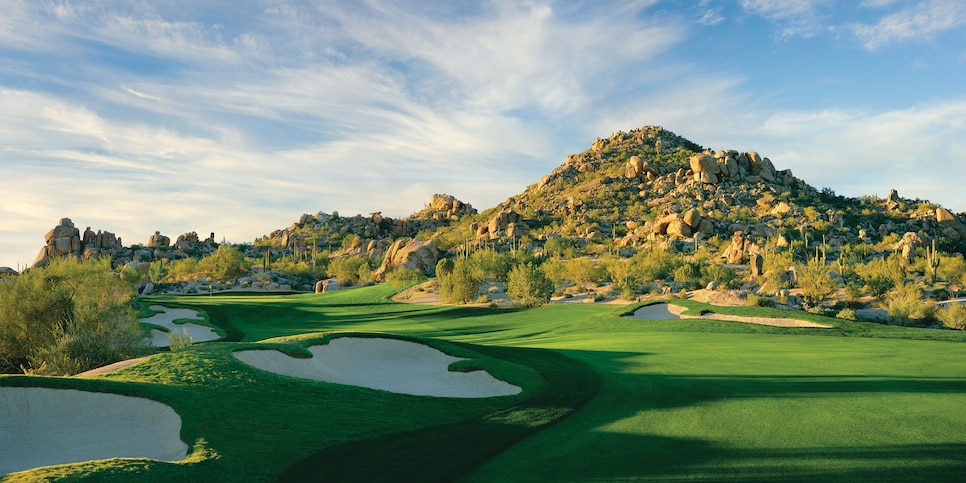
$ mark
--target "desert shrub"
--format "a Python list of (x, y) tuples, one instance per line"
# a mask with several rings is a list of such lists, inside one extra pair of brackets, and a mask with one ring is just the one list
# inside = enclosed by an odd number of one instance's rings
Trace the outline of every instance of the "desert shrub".
[(681, 262), (680, 258), (674, 254), (660, 248), (653, 249), (638, 252), (632, 259), (637, 268), (639, 274), (644, 282), (651, 282), (666, 279)]
[(546, 241), (544, 247), (544, 251), (549, 257), (556, 258), (574, 258), (577, 246), (576, 242), (573, 239), (561, 237), (562, 238), (551, 238)]
[(168, 346), (171, 351), (176, 351), (191, 346), (193, 342), (193, 339), (187, 329), (182, 329), (181, 331), (175, 330), (168, 332), (167, 337), (169, 344)]
[(775, 307), (776, 304), (774, 299), (767, 297), (760, 296), (753, 294), (749, 294), (747, 298), (745, 303), (750, 306), (765, 307)]
[(541, 305), (550, 301), (554, 288), (554, 284), (543, 272), (540, 267), (530, 263), (515, 266), (509, 273), (507, 284), (507, 296), (524, 307), (531, 307)]
[(855, 311), (850, 308), (844, 308), (836, 314), (836, 318), (853, 321), (857, 320), (857, 316)]
[(197, 270), (222, 281), (229, 280), (242, 275), (246, 273), (250, 267), (247, 264), (241, 252), (236, 248), (227, 244), (223, 244), (213, 253), (201, 259), (197, 265)]
[(506, 281), (508, 273), (512, 267), (512, 260), (510, 255), (506, 253), (500, 253), (493, 249), (484, 249), (472, 253), (469, 258), (473, 264), (474, 268), (480, 272), (480, 274), (484, 279), (489, 278), (499, 281)]
[(448, 258), (442, 258), (437, 262), (436, 267), (436, 275), (439, 277), (445, 276), (451, 273), (453, 269), (453, 261)]
[(944, 327), (959, 330), (966, 330), (966, 306), (959, 303), (951, 303), (935, 311), (936, 318), (941, 322)]
[(919, 325), (924, 320), (932, 315), (934, 307), (931, 303), (923, 299), (923, 291), (915, 285), (910, 283), (905, 283), (897, 286), (895, 292), (889, 297), (886, 307), (888, 313), (895, 323), (906, 326)]
[(198, 259), (190, 258), (185, 258), (185, 259), (170, 261), (167, 276), (166, 274), (167, 279), (174, 281), (187, 279), (197, 275), (201, 272), (198, 267)]
[(640, 282), (640, 278), (631, 260), (620, 258), (609, 258), (604, 260), (603, 267), (614, 286), (623, 293), (627, 292), (631, 294), (633, 299), (633, 294)]
[(576, 285), (580, 287), (585, 287), (591, 283), (599, 281), (603, 278), (603, 273), (591, 260), (585, 257), (569, 259), (565, 265), (568, 279), (572, 281)]
[(398, 290), (402, 290), (424, 281), (426, 278), (425, 274), (420, 270), (406, 267), (397, 267), (385, 274), (385, 280)]
[(344, 286), (358, 285), (361, 281), (360, 274), (367, 273), (370, 271), (367, 258), (358, 256), (349, 256), (349, 257), (334, 259), (329, 263), (329, 273), (337, 278), (340, 284)]
[(689, 288), (697, 288), (700, 284), (700, 279), (702, 272), (702, 263), (697, 261), (689, 261), (683, 263), (675, 269), (673, 273), (675, 282), (682, 282)]
[(837, 288), (837, 282), (830, 277), (831, 267), (822, 259), (817, 257), (811, 259), (805, 264), (800, 264), (796, 267), (797, 283), (800, 288), (806, 304), (811, 305), (818, 305), (825, 301), (834, 293)]
[(712, 282), (716, 282), (720, 287), (729, 288), (735, 288), (740, 278), (737, 271), (735, 269), (718, 264), (710, 263), (702, 266), (701, 272), (700, 285), (705, 287)]
[[(905, 278), (905, 273), (899, 262), (899, 259), (895, 254), (886, 258), (875, 258), (865, 264), (858, 264), (855, 268), (856, 272), (868, 286), (871, 292), (877, 292), (879, 297), (893, 287), (902, 283)], [(878, 289), (883, 286), (888, 286), (891, 281), (891, 286), (880, 293)]]
[(31, 367), (40, 367), (46, 363), (48, 374), (73, 374), (138, 355), (145, 346), (145, 335), (132, 307), (135, 289), (112, 271), (109, 260), (78, 260), (70, 258), (63, 260), (53, 260), (45, 267), (28, 270), (19, 276), (0, 284), (0, 354), (0, 362), (3, 372), (13, 372), (22, 364)]
[(966, 260), (961, 256), (940, 256), (940, 264), (937, 270), (937, 275), (938, 279), (956, 283), (960, 283), (966, 275)]
[(568, 279), (567, 268), (564, 263), (555, 258), (550, 258), (544, 262), (541, 266), (546, 276), (556, 285), (560, 285), (563, 281)]
[(793, 254), (790, 250), (770, 253), (763, 257), (763, 275), (757, 280), (767, 292), (774, 293), (780, 290), (791, 288), (792, 283), (790, 278), (786, 275), (788, 271), (794, 264)]
[(480, 285), (485, 281), (472, 262), (472, 261), (466, 258), (459, 258), (454, 263), (453, 269), (449, 274), (439, 276), (440, 287), (439, 293), (442, 300), (450, 303), (465, 304), (471, 302), (478, 294)]

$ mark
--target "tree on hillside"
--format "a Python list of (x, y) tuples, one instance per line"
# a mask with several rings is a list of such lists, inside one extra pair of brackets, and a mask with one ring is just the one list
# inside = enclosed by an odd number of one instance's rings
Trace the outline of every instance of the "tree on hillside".
[(198, 262), (197, 269), (208, 274), (218, 280), (229, 280), (245, 274), (249, 268), (246, 263), (242, 254), (238, 249), (230, 245), (221, 244), (215, 252), (205, 257)]
[(134, 287), (124, 281), (112, 271), (109, 260), (79, 260), (69, 258), (60, 260), (52, 260), (46, 267), (32, 269), (0, 285), (0, 362), (3, 372), (13, 372), (22, 365), (26, 368), (38, 368), (46, 363), (48, 374), (73, 374), (139, 355), (145, 344), (145, 333), (137, 319), (131, 303), (135, 293)]
[(484, 280), (478, 269), (470, 259), (464, 258), (460, 258), (454, 262), (452, 271), (446, 275), (439, 275), (440, 286), (439, 293), (442, 300), (450, 303), (465, 304), (474, 300), (478, 295), (480, 286)]
[(524, 307), (532, 307), (548, 303), (554, 291), (554, 283), (546, 277), (541, 268), (536, 266), (531, 262), (514, 266), (508, 274), (507, 289), (507, 296)]

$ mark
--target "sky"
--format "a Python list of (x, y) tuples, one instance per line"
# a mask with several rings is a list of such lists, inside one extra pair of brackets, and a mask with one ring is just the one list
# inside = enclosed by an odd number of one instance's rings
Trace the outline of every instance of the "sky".
[(79, 227), (115, 232), (128, 245), (145, 242), (156, 230), (173, 238), (190, 230), (234, 243), (249, 242), (297, 220), (302, 213), (382, 214), (401, 218), (422, 209), (434, 193), (450, 194), (482, 210), (518, 193), (599, 137), (657, 124), (710, 149), (754, 150), (813, 185), (850, 196), (885, 195), (894, 187), (902, 197), (928, 199), (957, 212), (966, 210), (966, 93), (966, 2), (957, 0), (705, 0), (543, 1), (358, 0), (354, 1), (0, 0), (0, 265), (18, 268), (33, 262), (45, 235), (64, 216)]

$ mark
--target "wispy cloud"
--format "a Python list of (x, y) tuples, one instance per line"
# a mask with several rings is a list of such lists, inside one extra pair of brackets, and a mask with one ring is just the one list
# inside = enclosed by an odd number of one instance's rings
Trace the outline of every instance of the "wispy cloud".
[(850, 28), (867, 49), (875, 50), (888, 45), (931, 40), (938, 34), (966, 26), (966, 4), (958, 0), (930, 0), (914, 4), (894, 13), (889, 14), (872, 23), (854, 23)]
[(827, 31), (825, 8), (829, 6), (831, 0), (739, 0), (739, 6), (749, 13), (763, 17), (777, 26), (781, 37), (809, 37)]

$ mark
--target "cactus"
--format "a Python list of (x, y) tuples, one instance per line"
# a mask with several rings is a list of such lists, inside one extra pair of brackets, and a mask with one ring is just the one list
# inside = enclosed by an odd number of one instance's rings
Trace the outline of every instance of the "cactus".
[(936, 285), (937, 275), (937, 270), (941, 262), (939, 254), (936, 248), (936, 243), (935, 238), (932, 242), (931, 247), (927, 247), (927, 264), (931, 271), (931, 275), (932, 285)]

